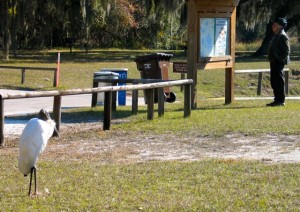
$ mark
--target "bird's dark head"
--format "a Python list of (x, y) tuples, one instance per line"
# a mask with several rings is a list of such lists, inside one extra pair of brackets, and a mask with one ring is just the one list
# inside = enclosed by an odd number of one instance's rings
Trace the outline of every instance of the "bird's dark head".
[(41, 109), (39, 112), (39, 117), (38, 118), (42, 120), (46, 121), (52, 118), (50, 117), (49, 113), (44, 109)]

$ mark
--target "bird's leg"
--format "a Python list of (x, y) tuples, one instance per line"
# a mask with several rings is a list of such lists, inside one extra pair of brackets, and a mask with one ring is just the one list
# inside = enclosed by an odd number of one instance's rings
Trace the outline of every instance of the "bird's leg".
[(32, 180), (33, 176), (31, 175), (34, 175), (34, 182), (35, 189), (33, 195), (34, 196), (38, 195), (37, 190), (37, 181), (36, 172), (36, 168), (34, 167), (31, 168), (30, 176), (30, 180), (29, 189), (28, 196), (31, 196), (31, 194)]
[(32, 174), (35, 168), (36, 167), (32, 167), (31, 169), (30, 176), (30, 180), (29, 189), (28, 196), (30, 196), (31, 192), (32, 178)]
[(36, 173), (36, 169), (37, 168), (33, 167), (34, 168), (34, 172), (35, 184), (35, 193), (33, 194), (37, 195), (37, 182)]

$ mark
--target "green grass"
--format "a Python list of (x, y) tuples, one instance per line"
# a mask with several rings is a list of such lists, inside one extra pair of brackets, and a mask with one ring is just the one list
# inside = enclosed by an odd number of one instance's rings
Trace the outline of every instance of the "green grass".
[[(109, 162), (105, 164), (97, 158), (91, 161), (87, 159), (75, 160), (42, 157), (38, 165), (38, 184), (43, 194), (47, 188), (51, 192), (37, 198), (27, 198), (28, 178), (23, 177), (17, 169), (17, 149), (10, 147), (12, 150), (0, 155), (0, 197), (1, 211), (176, 211), (298, 211), (300, 206), (299, 178), (300, 164), (275, 164), (269, 165), (254, 161), (232, 160), (205, 160), (194, 162), (167, 161), (167, 162), (156, 161), (144, 163), (128, 164)], [(300, 135), (300, 101), (287, 100), (287, 107), (265, 108), (266, 100), (244, 101), (235, 101), (229, 105), (224, 105), (224, 99), (210, 99), (224, 97), (224, 70), (211, 70), (198, 72), (198, 109), (192, 111), (192, 116), (183, 119), (182, 94), (178, 87), (172, 87), (180, 103), (165, 104), (165, 114), (160, 119), (155, 112), (155, 120), (147, 121), (146, 107), (139, 107), (138, 116), (131, 116), (131, 107), (119, 107), (113, 114), (113, 121), (118, 118), (125, 121), (120, 124), (112, 123), (111, 132), (120, 130), (134, 132), (137, 136), (141, 133), (168, 134), (172, 133), (181, 136), (187, 136), (192, 133), (201, 136), (221, 136), (237, 133), (255, 136), (259, 136), (263, 134)], [(96, 50), (87, 55), (77, 50), (72, 56), (66, 51), (62, 53), (60, 89), (92, 87), (92, 74), (102, 68), (129, 68), (129, 78), (140, 78), (133, 58), (137, 55), (150, 52)], [(15, 70), (0, 70), (0, 88), (44, 90), (52, 89), (52, 73), (27, 71), (25, 85), (20, 85), (20, 73)], [(1, 61), (1, 65), (38, 66), (55, 67), (56, 51), (34, 53), (30, 52), (8, 62)], [(94, 120), (98, 122), (102, 118), (103, 107), (63, 110), (62, 121), (72, 122)], [(236, 77), (236, 96), (256, 96), (257, 75), (240, 75)], [(246, 56), (239, 56), (236, 63), (237, 69), (268, 68), (265, 58), (253, 58)], [(298, 95), (300, 90), (299, 80), (295, 78), (290, 79), (291, 96)], [(272, 96), (267, 75), (263, 84), (264, 88), (263, 96)], [(300, 69), (298, 55), (293, 55), (295, 61), (288, 66), (296, 70)], [(175, 52), (174, 61), (184, 59), (184, 52)], [(170, 72), (170, 78), (179, 79), (180, 75)]]
[[(192, 132), (196, 132), (202, 136), (222, 136), (231, 133), (240, 133), (249, 135), (264, 134), (266, 133), (275, 134), (279, 133), (284, 134), (300, 134), (300, 124), (299, 101), (287, 101), (286, 107), (281, 107), (269, 108), (265, 106), (266, 103), (271, 101), (264, 100), (248, 101), (237, 101), (230, 105), (224, 105), (224, 100), (204, 100), (199, 103), (197, 110), (192, 110), (192, 115), (187, 118), (183, 118), (183, 104), (170, 104), (166, 105), (164, 117), (158, 118), (156, 112), (154, 120), (150, 121), (146, 121), (147, 115), (145, 109), (141, 108), (140, 112), (137, 116), (129, 117), (129, 122), (124, 123), (121, 125), (112, 125), (112, 130), (119, 130), (119, 129), (131, 131), (150, 131), (153, 133), (169, 133), (181, 135), (187, 135)], [(125, 114), (121, 108), (119, 113)]]
[[(223, 160), (206, 160), (199, 162), (154, 162), (126, 165), (102, 165), (96, 161), (90, 162), (86, 160), (80, 161), (48, 161), (39, 163), (39, 179), (40, 191), (46, 195), (35, 198), (27, 197), (28, 179), (21, 176), (17, 171), (15, 158), (0, 155), (1, 164), (0, 170), (2, 174), (0, 178), (0, 195), (1, 211), (136, 211), (140, 210), (153, 211), (268, 211), (298, 211), (300, 204), (300, 183), (299, 179), (300, 169), (300, 164), (289, 164), (267, 165), (258, 162)], [(45, 193), (44, 189), (48, 189), (49, 193)]]

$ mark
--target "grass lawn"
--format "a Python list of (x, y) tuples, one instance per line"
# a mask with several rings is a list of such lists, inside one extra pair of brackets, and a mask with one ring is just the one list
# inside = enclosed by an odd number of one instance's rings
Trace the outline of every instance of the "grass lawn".
[[(134, 163), (104, 162), (99, 158), (69, 157), (49, 157), (49, 155), (42, 155), (38, 163), (38, 184), (43, 195), (33, 198), (27, 197), (29, 178), (24, 178), (18, 170), (17, 163), (18, 150), (17, 145), (0, 148), (0, 197), (1, 211), (178, 211), (298, 211), (300, 207), (300, 163), (268, 164), (262, 162), (238, 159), (206, 159), (195, 161), (155, 161)], [(120, 107), (113, 115), (113, 120), (122, 119), (122, 123), (112, 124), (112, 132), (123, 131), (132, 133), (137, 137), (142, 133), (167, 135), (171, 133), (178, 137), (198, 133), (193, 136), (209, 137), (216, 140), (229, 134), (239, 134), (258, 137), (267, 134), (300, 136), (300, 101), (287, 100), (287, 107), (268, 108), (264, 106), (269, 100), (236, 101), (229, 105), (224, 105), (224, 100), (215, 100), (224, 96), (224, 70), (198, 71), (198, 109), (192, 111), (191, 117), (183, 119), (183, 107), (182, 103), (166, 104), (165, 114), (162, 118), (155, 117), (153, 121), (147, 121), (146, 108), (140, 107), (138, 116), (130, 116), (130, 107)], [(107, 50), (94, 50), (87, 55), (78, 51), (71, 55), (66, 51), (62, 53), (60, 89), (91, 87), (93, 73), (102, 68), (129, 68), (129, 78), (140, 78), (134, 60), (135, 56), (150, 52)], [(20, 85), (20, 73), (15, 70), (1, 70), (0, 88), (44, 90), (52, 89), (52, 73), (27, 71), (25, 85)], [(1, 61), (1, 65), (36, 66), (55, 67), (56, 51), (47, 52), (21, 52), (19, 58), (7, 62)], [(257, 75), (238, 75), (235, 82), (236, 96), (256, 96)], [(62, 120), (86, 121), (97, 116), (101, 117), (102, 107), (63, 111)], [(268, 68), (265, 58), (252, 58), (240, 55), (237, 59), (237, 69)], [(71, 144), (76, 139), (81, 142), (88, 142), (99, 138), (99, 132), (73, 132), (67, 138), (60, 138), (62, 143)], [(291, 75), (290, 84), (290, 96), (299, 96), (300, 86), (297, 76)], [(263, 83), (264, 90), (262, 96), (272, 96), (267, 75)], [(174, 61), (185, 60), (184, 52), (174, 52)], [(294, 55), (294, 62), (288, 66), (296, 70), (300, 69), (299, 59)], [(182, 99), (182, 94), (178, 88), (174, 87), (178, 99)], [(170, 78), (179, 79), (180, 75), (170, 72)], [(57, 154), (61, 154), (58, 141)]]
[(91, 162), (87, 160), (73, 161), (40, 161), (38, 175), (43, 195), (32, 199), (27, 196), (28, 186), (28, 178), (21, 176), (15, 167), (10, 165), (16, 163), (16, 158), (12, 156), (6, 156), (0, 155), (1, 166), (0, 201), (2, 211), (116, 211), (136, 211), (140, 210), (153, 211), (297, 211), (300, 206), (300, 184), (299, 180), (300, 164), (287, 164), (267, 165), (256, 162), (229, 160), (208, 160), (187, 163), (175, 161), (171, 162), (152, 162), (126, 165), (118, 164), (104, 165), (95, 161)]

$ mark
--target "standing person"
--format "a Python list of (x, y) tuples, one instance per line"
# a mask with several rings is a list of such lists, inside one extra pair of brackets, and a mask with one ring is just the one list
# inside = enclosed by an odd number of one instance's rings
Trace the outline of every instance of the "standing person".
[(285, 85), (283, 73), (284, 66), (289, 62), (289, 54), (290, 52), (289, 39), (287, 35), (284, 30), (287, 25), (286, 19), (282, 18), (277, 18), (272, 24), (273, 37), (271, 40), (268, 51), (268, 59), (270, 63), (270, 80), (271, 86), (273, 90), (274, 96), (274, 101), (266, 106), (285, 106)]

